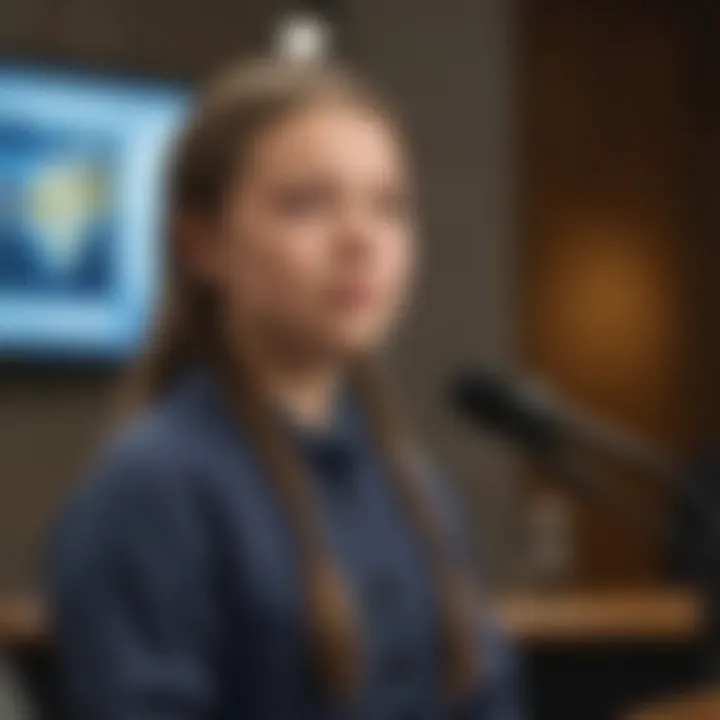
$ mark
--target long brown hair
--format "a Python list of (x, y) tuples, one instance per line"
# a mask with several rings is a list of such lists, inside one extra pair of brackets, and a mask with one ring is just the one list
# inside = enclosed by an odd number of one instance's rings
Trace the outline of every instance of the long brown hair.
[[(235, 174), (243, 171), (243, 154), (261, 131), (314, 101), (344, 102), (391, 117), (387, 104), (355, 78), (336, 68), (292, 65), (277, 61), (247, 64), (231, 69), (208, 88), (178, 142), (169, 177), (169, 295), (157, 334), (134, 375), (132, 391), (136, 407), (155, 398), (199, 355), (217, 361), (219, 345), (213, 311), (217, 300), (207, 288), (198, 287), (186, 275), (174, 252), (173, 223), (184, 214), (213, 217), (219, 210)], [(332, 696), (350, 696), (360, 680), (360, 639), (355, 603), (325, 535), (310, 493), (304, 467), (278, 428), (258, 391), (234, 369), (224, 375), (245, 427), (251, 435), (285, 511), (296, 540), (304, 584), (308, 627), (320, 674)], [(372, 364), (357, 369), (356, 380), (379, 446), (410, 519), (422, 539), (435, 582), (441, 620), (443, 656), (447, 688), (451, 697), (459, 698), (473, 686), (478, 670), (475, 621), (476, 607), (471, 580), (454, 559), (436, 512), (417, 480), (418, 470), (408, 437)]]

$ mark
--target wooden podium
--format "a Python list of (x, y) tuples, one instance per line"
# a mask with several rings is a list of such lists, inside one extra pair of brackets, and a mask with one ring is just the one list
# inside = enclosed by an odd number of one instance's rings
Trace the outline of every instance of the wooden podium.
[[(601, 593), (575, 592), (556, 594), (516, 593), (495, 598), (494, 611), (509, 634), (522, 643), (559, 644), (571, 642), (595, 643), (599, 644), (620, 640), (640, 641), (657, 640), (684, 642), (696, 638), (701, 631), (702, 619), (701, 606), (694, 594), (685, 591), (665, 589), (641, 592), (618, 591)], [(41, 648), (49, 639), (50, 632), (42, 605), (37, 599), (29, 597), (0, 597), (0, 648), (29, 647)]]
[(720, 686), (718, 688), (663, 701), (650, 703), (626, 716), (625, 720), (718, 720), (720, 716)]
[[(570, 648), (573, 666), (561, 665), (562, 672), (568, 670), (580, 693), (570, 703), (571, 714), (557, 712), (556, 698), (544, 696), (536, 699), (533, 708), (545, 709), (545, 718), (582, 718), (581, 704), (602, 690), (602, 683), (617, 683), (617, 672), (614, 681), (581, 655), (581, 666), (589, 672), (581, 678), (573, 669), (578, 661), (571, 649), (603, 656), (611, 648), (645, 648), (645, 658), (657, 647), (690, 648), (702, 635), (703, 621), (702, 604), (692, 592), (659, 588), (645, 591), (622, 590), (599, 592), (579, 591), (560, 593), (510, 593), (493, 598), (494, 611), (510, 635), (523, 646), (522, 653), (532, 656), (563, 657)], [(5, 653), (10, 657), (41, 707), (52, 708), (51, 666), (47, 660), (53, 634), (41, 602), (32, 597), (3, 597), (0, 593), (0, 655)], [(617, 703), (605, 697), (609, 717), (625, 720), (720, 720), (720, 691), (660, 700), (641, 700), (672, 691), (661, 686)], [(562, 704), (568, 705), (566, 679), (554, 667), (544, 677), (562, 696)], [(622, 684), (627, 686), (627, 677), (622, 675)]]

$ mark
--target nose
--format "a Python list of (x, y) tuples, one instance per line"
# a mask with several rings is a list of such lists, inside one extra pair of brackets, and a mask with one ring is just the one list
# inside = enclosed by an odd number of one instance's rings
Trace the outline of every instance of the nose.
[(379, 242), (377, 230), (374, 225), (371, 215), (361, 207), (355, 206), (344, 213), (338, 228), (337, 239), (338, 252), (344, 257), (358, 261), (363, 259), (367, 260), (371, 258), (377, 250)]

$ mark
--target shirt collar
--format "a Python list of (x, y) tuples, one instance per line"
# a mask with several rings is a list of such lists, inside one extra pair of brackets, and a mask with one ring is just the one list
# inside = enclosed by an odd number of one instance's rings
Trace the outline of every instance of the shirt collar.
[(344, 388), (335, 398), (329, 423), (322, 428), (310, 427), (289, 421), (284, 422), (289, 434), (300, 451), (316, 469), (324, 470), (331, 469), (340, 469), (356, 461), (362, 453), (365, 446), (359, 403), (353, 393)]
[[(349, 388), (344, 388), (335, 398), (329, 423), (323, 428), (307, 427), (279, 414), (280, 424), (301, 453), (314, 467), (321, 470), (356, 461), (367, 448), (367, 437), (359, 400)], [(236, 424), (238, 418), (232, 411), (229, 401), (212, 372), (204, 367), (190, 369), (176, 384), (175, 401), (187, 406), (193, 406), (217, 420), (225, 418)]]

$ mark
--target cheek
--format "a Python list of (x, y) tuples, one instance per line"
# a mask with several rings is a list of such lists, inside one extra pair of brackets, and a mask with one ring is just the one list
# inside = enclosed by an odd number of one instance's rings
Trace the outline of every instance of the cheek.
[(233, 234), (224, 263), (223, 272), (227, 278), (236, 311), (255, 317), (283, 319), (296, 317), (308, 306), (321, 288), (323, 280), (328, 272), (326, 246), (321, 233), (316, 229), (286, 231), (277, 225), (257, 223), (254, 227)]
[(387, 304), (392, 307), (403, 302), (408, 294), (415, 272), (417, 250), (410, 236), (402, 235), (385, 244), (378, 254), (378, 271), (379, 283), (387, 300)]
[(296, 229), (289, 233), (281, 232), (265, 238), (265, 242), (260, 242), (256, 252), (257, 258), (257, 273), (264, 275), (265, 286), (272, 292), (276, 302), (286, 314), (292, 315), (319, 300), (327, 278), (332, 272), (330, 240), (320, 228)]

